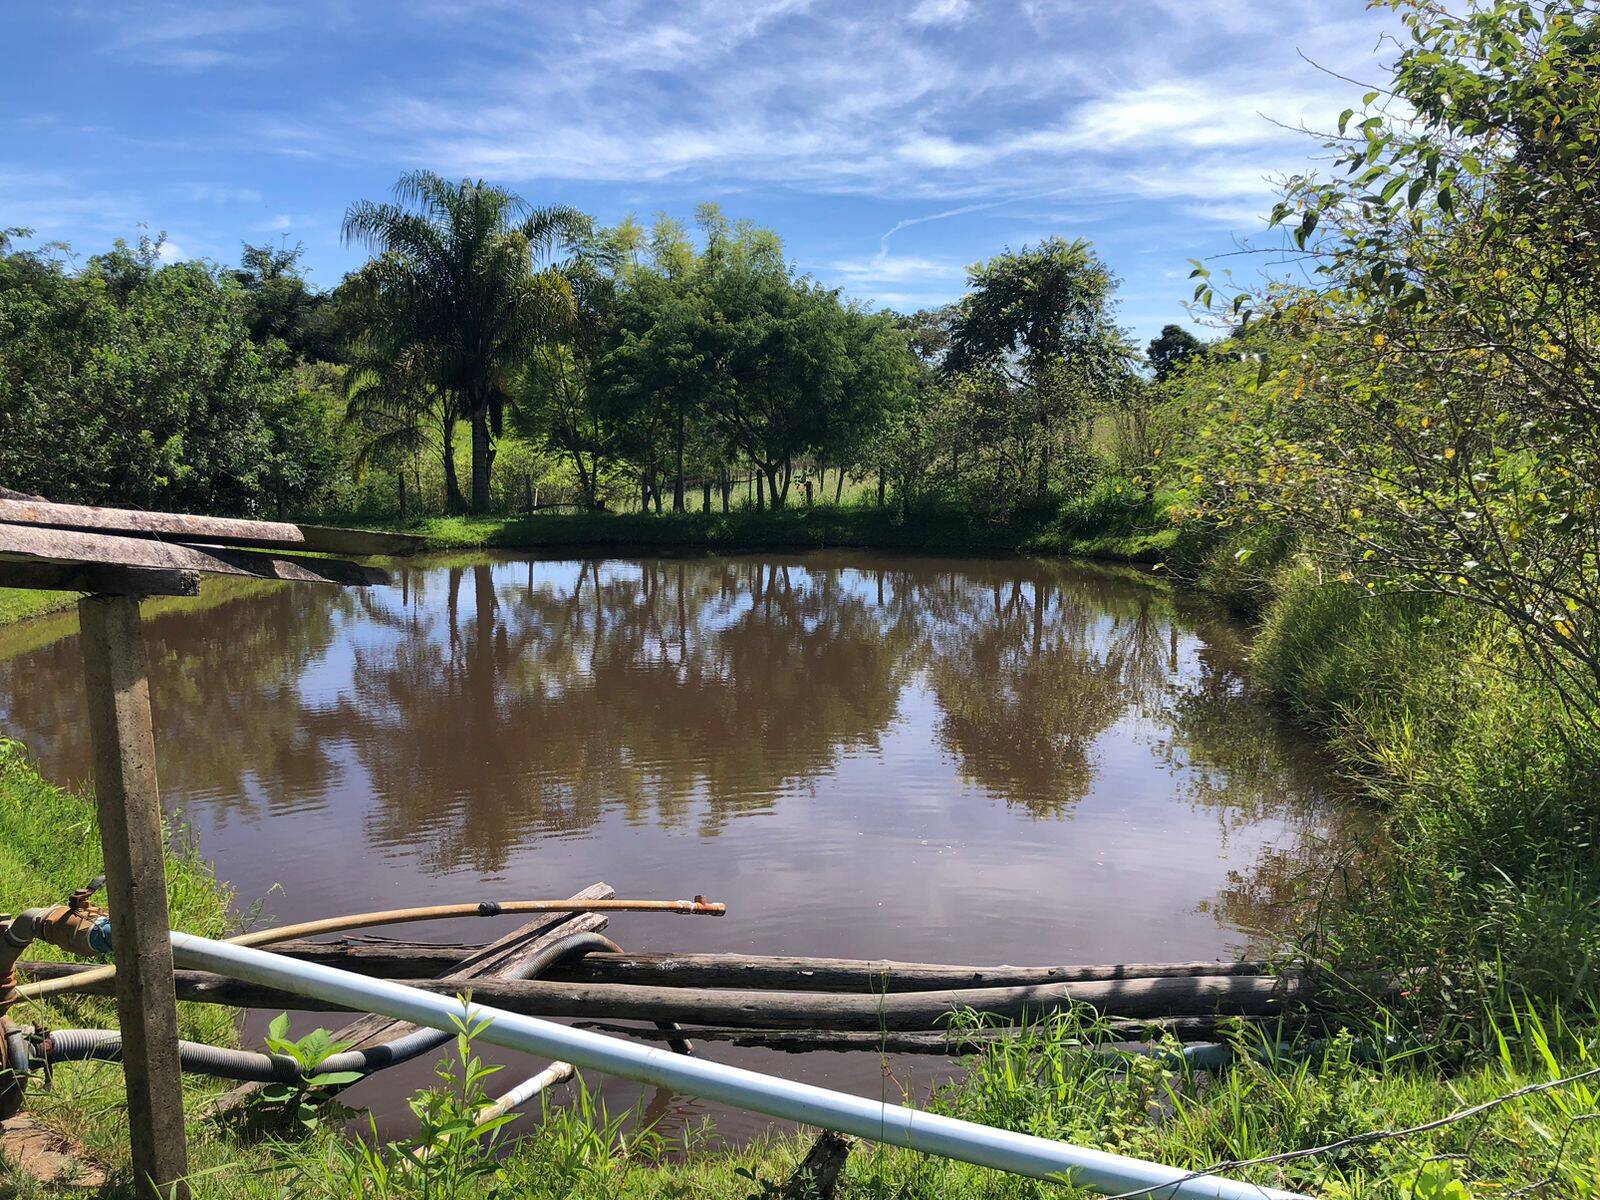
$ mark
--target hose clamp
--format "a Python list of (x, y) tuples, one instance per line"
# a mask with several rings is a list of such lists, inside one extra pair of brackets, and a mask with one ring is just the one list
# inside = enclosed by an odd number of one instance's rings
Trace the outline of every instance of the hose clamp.
[(94, 920), (88, 931), (88, 946), (93, 953), (101, 955), (110, 955), (113, 949), (111, 923), (109, 917), (103, 915)]

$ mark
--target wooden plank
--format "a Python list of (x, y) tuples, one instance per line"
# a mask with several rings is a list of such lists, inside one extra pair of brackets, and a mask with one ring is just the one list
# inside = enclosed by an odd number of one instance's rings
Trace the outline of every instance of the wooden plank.
[(97, 817), (103, 845), (106, 887), (118, 964), (115, 987), (122, 1043), (135, 1187), (142, 1196), (188, 1197), (182, 1082), (164, 861), (165, 842), (156, 773), (144, 645), (137, 600), (128, 597), (92, 596), (79, 601), (82, 652), (93, 757)]
[(162, 569), (158, 570), (32, 561), (0, 560), (0, 587), (73, 591), (138, 597), (165, 595), (193, 596), (199, 593), (198, 572)]
[(406, 555), (421, 550), (426, 542), (418, 536), (390, 532), (105, 507), (57, 503), (0, 489), (0, 522), (134, 536), (184, 542), (310, 551), (355, 555)]
[(60, 503), (41, 500), (0, 498), (0, 522), (176, 540), (297, 549), (307, 549), (305, 536), (295, 524)]
[(184, 571), (268, 579), (363, 586), (390, 582), (387, 574), (380, 570), (333, 558), (279, 558), (243, 550), (194, 546), (112, 535), (24, 525), (0, 524), (0, 559), (42, 560), (48, 562)]
[(297, 526), (305, 539), (306, 548), (322, 552), (359, 556), (376, 555), (403, 556), (417, 553), (425, 548), (426, 540), (419, 536), (392, 532), (311, 525)]
[[(777, 956), (712, 953), (593, 953), (552, 967), (540, 977), (555, 982), (642, 984), (675, 987), (713, 987), (842, 992), (903, 992), (972, 987), (1017, 986), (1126, 979), (1268, 974), (1272, 965), (1264, 961), (1035, 966), (980, 966), (796, 956)], [(414, 978), (446, 974), (478, 949), (472, 945), (424, 943), (406, 940), (349, 937), (326, 941), (299, 939), (273, 945), (274, 952), (381, 978)]]
[[(462, 990), (462, 985), (471, 983), (475, 992), (478, 981), (498, 975), (518, 975), (547, 945), (572, 933), (598, 931), (607, 925), (607, 917), (597, 913), (549, 913), (540, 916), (459, 962), (452, 971), (435, 982), (452, 992)], [(367, 1015), (335, 1031), (332, 1038), (356, 1050), (390, 1041), (409, 1033), (415, 1026), (378, 1015)], [(211, 1109), (214, 1117), (225, 1117), (241, 1108), (263, 1089), (261, 1084), (246, 1083), (224, 1094)], [(574, 900), (610, 899), (616, 895), (614, 889), (600, 881), (573, 895)], [(291, 997), (281, 1003), (268, 1003), (266, 1007), (303, 1008), (309, 1003), (303, 998)]]
[(892, 993), (1146, 979), (1267, 974), (1270, 966), (1264, 962), (1210, 962), (1032, 966), (979, 966), (874, 960), (728, 954), (596, 953), (552, 969), (540, 978), (563, 982), (647, 984), (657, 986), (770, 989), (795, 991)]

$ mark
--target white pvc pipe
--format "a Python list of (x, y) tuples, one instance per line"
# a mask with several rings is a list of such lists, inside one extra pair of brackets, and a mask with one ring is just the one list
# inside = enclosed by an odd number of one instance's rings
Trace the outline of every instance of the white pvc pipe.
[(1154, 1200), (1307, 1200), (1293, 1193), (1212, 1175), (1195, 1176), (1172, 1167), (858, 1097), (509, 1012), (256, 949), (173, 932), (174, 958), (183, 965), (441, 1030), (455, 1029), (455, 1021), (490, 1022), (477, 1037), (490, 1044), (569, 1061), (580, 1066), (736, 1108), (1034, 1178), (1062, 1180), (1106, 1195), (1146, 1190)]

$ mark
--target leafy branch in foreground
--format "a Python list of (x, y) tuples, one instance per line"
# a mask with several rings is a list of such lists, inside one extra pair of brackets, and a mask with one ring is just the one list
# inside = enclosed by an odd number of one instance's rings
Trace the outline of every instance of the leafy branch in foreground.
[(1237, 522), (1275, 520), (1304, 533), (1345, 580), (1375, 590), (1452, 595), (1500, 614), (1538, 672), (1588, 721), (1600, 713), (1600, 210), (1600, 28), (1594, 8), (1578, 1), (1474, 3), (1461, 13), (1425, 0), (1396, 0), (1412, 38), (1396, 65), (1392, 94), (1368, 93), (1363, 113), (1346, 112), (1330, 145), (1340, 157), (1335, 179), (1294, 179), (1273, 216), (1313, 263), (1315, 286), (1241, 298), (1240, 310), (1259, 320), (1230, 343), (1231, 361), (1196, 384), (1188, 397), (1202, 436), (1187, 473), (1187, 511)]

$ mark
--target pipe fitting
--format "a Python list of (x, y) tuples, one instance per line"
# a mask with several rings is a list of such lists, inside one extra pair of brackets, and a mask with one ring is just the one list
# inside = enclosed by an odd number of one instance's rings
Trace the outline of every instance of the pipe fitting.
[(31, 1059), (28, 1042), (24, 1032), (7, 1017), (0, 1017), (0, 1120), (10, 1118), (22, 1110), (25, 1098), (25, 1090), (31, 1068)]

